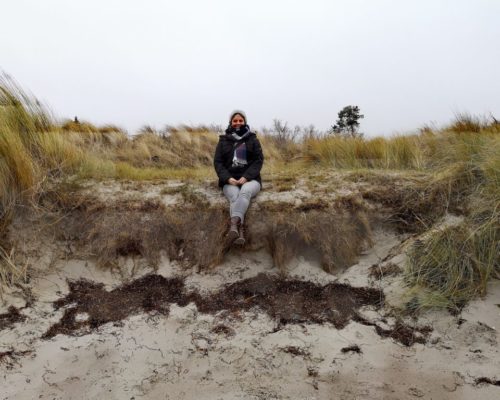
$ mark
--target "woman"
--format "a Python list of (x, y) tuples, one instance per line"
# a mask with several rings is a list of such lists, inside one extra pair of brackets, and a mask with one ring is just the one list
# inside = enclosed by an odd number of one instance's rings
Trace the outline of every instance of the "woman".
[(243, 229), (245, 214), (249, 206), (251, 198), (255, 197), (261, 188), (261, 178), (260, 173), (264, 158), (260, 143), (255, 133), (251, 132), (244, 111), (236, 110), (230, 114), (229, 125), (224, 135), (220, 135), (214, 158), (214, 166), (219, 179), (219, 187), (223, 188), (223, 192), (230, 203), (230, 227), (227, 236), (229, 241), (238, 244), (244, 244), (245, 240)]

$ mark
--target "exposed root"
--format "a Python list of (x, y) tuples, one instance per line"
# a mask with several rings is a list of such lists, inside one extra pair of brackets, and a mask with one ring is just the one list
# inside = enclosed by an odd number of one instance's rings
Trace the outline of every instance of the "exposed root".
[[(117, 268), (121, 257), (136, 257), (144, 259), (152, 267), (158, 266), (162, 252), (170, 259), (179, 261), (188, 267), (206, 269), (219, 264), (230, 249), (230, 245), (225, 238), (228, 227), (227, 206), (202, 207), (186, 204), (168, 208), (155, 201), (131, 201), (105, 205), (95, 199), (90, 199), (84, 205), (77, 201), (78, 206), (58, 221), (59, 239), (74, 241), (87, 254), (96, 258), (99, 265), (106, 267)], [(331, 272), (353, 265), (360, 252), (371, 245), (371, 228), (363, 207), (351, 199), (335, 204), (284, 210), (273, 210), (265, 208), (258, 211), (250, 210), (246, 218), (247, 241), (243, 249), (254, 250), (265, 248), (269, 251), (277, 267), (284, 272), (290, 260), (302, 252), (316, 254), (326, 272)]]
[(94, 207), (90, 209), (69, 214), (60, 224), (62, 238), (73, 240), (97, 259), (99, 265), (112, 268), (119, 267), (118, 261), (120, 257), (139, 257), (145, 259), (149, 265), (156, 267), (159, 263), (163, 251), (169, 259), (181, 261), (190, 266), (208, 268), (219, 263), (228, 247), (224, 239), (225, 230), (223, 210), (215, 208), (209, 208), (205, 210), (173, 208), (168, 210), (159, 202), (134, 202), (120, 203), (107, 207)]
[(295, 212), (279, 213), (272, 216), (272, 223), (269, 235), (269, 250), (277, 267), (284, 271), (290, 260), (295, 256), (312, 251), (319, 255), (322, 267), (326, 271), (332, 273), (336, 270), (345, 268), (354, 264), (357, 257), (363, 249), (371, 245), (371, 229), (367, 218), (361, 211), (353, 212), (331, 208), (324, 210), (312, 210), (307, 213)]

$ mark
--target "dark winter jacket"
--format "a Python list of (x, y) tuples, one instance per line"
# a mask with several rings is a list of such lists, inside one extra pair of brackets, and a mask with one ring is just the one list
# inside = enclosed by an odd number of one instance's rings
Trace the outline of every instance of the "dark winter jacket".
[[(224, 135), (220, 135), (216, 149), (214, 159), (214, 166), (219, 179), (219, 186), (222, 187), (226, 184), (230, 178), (239, 179), (244, 176), (248, 181), (255, 180), (262, 184), (261, 179), (260, 172), (263, 165), (264, 157), (260, 143), (255, 133), (251, 132), (244, 138), (240, 141), (236, 140), (231, 134), (229, 128)], [(233, 158), (235, 146), (242, 142), (246, 142), (246, 147), (247, 165), (241, 166), (233, 167)]]

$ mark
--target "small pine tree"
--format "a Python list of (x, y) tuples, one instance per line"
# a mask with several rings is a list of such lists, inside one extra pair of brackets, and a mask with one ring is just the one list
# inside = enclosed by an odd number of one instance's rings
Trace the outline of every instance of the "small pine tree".
[(335, 125), (333, 125), (331, 130), (333, 134), (344, 136), (349, 136), (354, 138), (363, 136), (363, 134), (357, 131), (360, 125), (359, 120), (364, 118), (364, 115), (360, 114), (360, 110), (358, 106), (352, 106), (350, 105), (343, 108), (338, 114), (338, 118)]

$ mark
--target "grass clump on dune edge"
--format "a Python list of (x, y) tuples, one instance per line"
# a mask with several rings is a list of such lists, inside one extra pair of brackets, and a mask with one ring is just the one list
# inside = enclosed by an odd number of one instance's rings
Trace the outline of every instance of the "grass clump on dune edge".
[(414, 243), (409, 252), (407, 279), (413, 287), (410, 293), (414, 296), (409, 305), (413, 308), (443, 306), (453, 309), (460, 309), (470, 299), (485, 294), (488, 281), (493, 277), (500, 278), (500, 233), (497, 214), (496, 222), (492, 219), (486, 222), (475, 229), (470, 229), (468, 222), (463, 222), (456, 226), (447, 227), (431, 233), (423, 240), (418, 240)]

